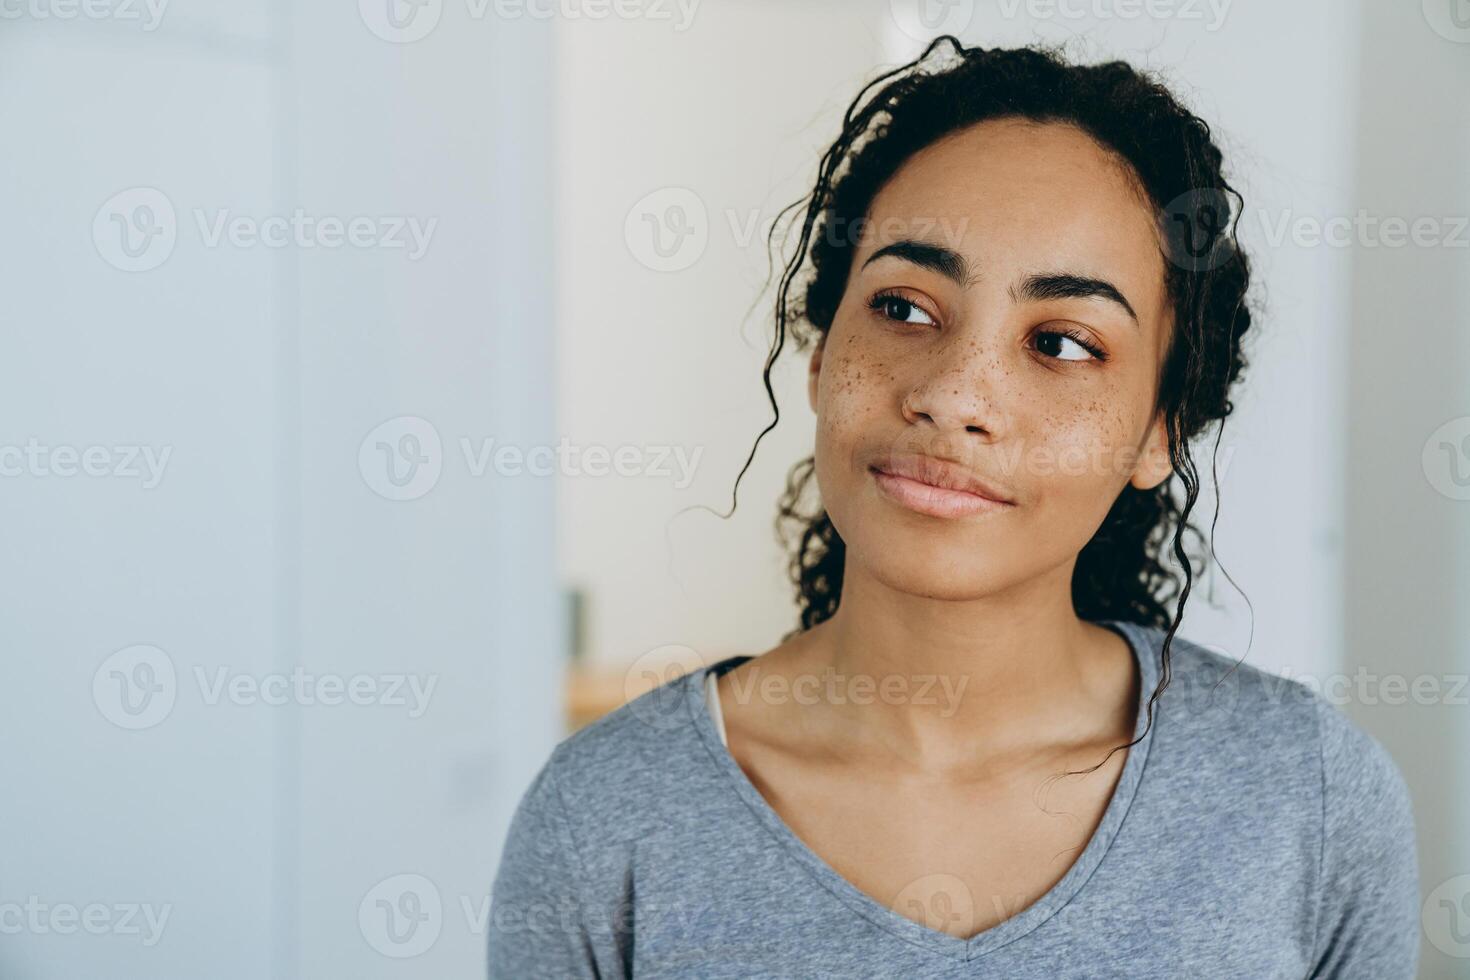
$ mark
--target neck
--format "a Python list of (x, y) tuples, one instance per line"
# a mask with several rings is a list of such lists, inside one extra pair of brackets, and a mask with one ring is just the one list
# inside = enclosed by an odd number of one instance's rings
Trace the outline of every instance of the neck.
[(1122, 741), (1131, 740), (1135, 701), (1133, 658), (1121, 636), (1077, 618), (1070, 597), (1071, 564), (1006, 592), (963, 601), (936, 599), (898, 591), (848, 565), (840, 607), (830, 619), (807, 632), (802, 659), (807, 670), (835, 675), (840, 696), (828, 699), (834, 734), (869, 759), (890, 758), (906, 766), (929, 770), (973, 769), (977, 760), (1030, 757), (1052, 746), (1089, 742), (1122, 734)]

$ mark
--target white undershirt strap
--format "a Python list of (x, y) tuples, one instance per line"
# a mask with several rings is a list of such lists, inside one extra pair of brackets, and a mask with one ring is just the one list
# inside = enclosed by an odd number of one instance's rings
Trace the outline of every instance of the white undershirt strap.
[(705, 695), (709, 713), (719, 734), (722, 743), (728, 746), (728, 742), (717, 687), (717, 676), (712, 670), (706, 673), (705, 686)]

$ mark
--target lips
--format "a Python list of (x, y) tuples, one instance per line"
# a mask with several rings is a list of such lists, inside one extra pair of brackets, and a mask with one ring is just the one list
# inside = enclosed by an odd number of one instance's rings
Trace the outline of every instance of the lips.
[(981, 477), (955, 462), (934, 456), (915, 453), (891, 453), (871, 461), (872, 468), (886, 474), (903, 478), (943, 490), (963, 492), (987, 498), (995, 502), (1013, 504), (1015, 498), (999, 484)]
[(955, 462), (922, 454), (892, 453), (871, 461), (869, 468), (880, 490), (889, 498), (905, 508), (931, 516), (953, 518), (1003, 511), (1015, 505), (1013, 496), (1000, 485), (979, 476)]

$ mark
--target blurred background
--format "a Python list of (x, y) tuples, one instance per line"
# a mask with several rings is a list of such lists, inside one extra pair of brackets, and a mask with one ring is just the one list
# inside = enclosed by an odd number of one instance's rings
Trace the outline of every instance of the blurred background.
[(812, 447), (802, 356), (775, 367), (783, 420), (762, 444), (728, 521), (732, 483), (770, 413), (760, 375), (771, 332), (766, 235), (781, 208), (806, 193), (845, 108), (863, 83), (947, 31), (984, 46), (1064, 41), (1081, 61), (1117, 57), (1160, 71), (1217, 132), (1247, 202), (1240, 226), (1267, 304), (1244, 392), (1220, 446), (1217, 552), (1227, 573), (1196, 584), (1182, 634), (1319, 688), (1390, 748), (1414, 792), (1424, 895), (1423, 978), (1470, 977), (1470, 122), (1470, 8), (1464, 0), (1147, 0), (274, 0), (0, 0), (3, 346), (0, 362), (0, 590), (0, 979), (481, 977), (490, 884), (513, 806), (558, 739), (662, 677), (663, 667), (767, 650), (797, 619), (772, 521), (787, 471)]

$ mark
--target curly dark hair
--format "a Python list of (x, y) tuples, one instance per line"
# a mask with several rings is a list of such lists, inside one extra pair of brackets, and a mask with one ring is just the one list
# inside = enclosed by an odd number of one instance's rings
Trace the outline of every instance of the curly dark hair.
[[(1120, 60), (1090, 66), (1069, 63), (1058, 49), (1035, 46), (1011, 49), (968, 48), (950, 34), (934, 39), (916, 60), (879, 76), (862, 89), (845, 112), (841, 133), (824, 154), (812, 193), (783, 209), (767, 242), (774, 249), (785, 216), (805, 205), (797, 248), (780, 279), (775, 302), (776, 331), (762, 377), (776, 417), (757, 437), (735, 489), (764, 437), (780, 420), (770, 373), (790, 330), (800, 351), (828, 332), (847, 284), (856, 235), (841, 232), (864, 220), (875, 195), (912, 155), (950, 133), (985, 120), (1007, 117), (1075, 125), (1127, 162), (1157, 213), (1174, 324), (1162, 366), (1157, 407), (1164, 412), (1173, 474), (1151, 491), (1125, 486), (1096, 533), (1078, 554), (1071, 589), (1075, 612), (1084, 620), (1114, 619), (1165, 629), (1160, 682), (1147, 703), (1150, 726), (1155, 702), (1169, 681), (1169, 651), (1195, 576), (1184, 536), (1204, 537), (1188, 520), (1199, 494), (1198, 474), (1189, 450), (1191, 441), (1219, 421), (1211, 462), (1212, 477), (1223, 421), (1234, 409), (1228, 393), (1246, 364), (1241, 341), (1252, 321), (1247, 299), (1249, 264), (1235, 235), (1243, 200), (1222, 175), (1222, 156), (1206, 123), (1180, 104), (1162, 82)], [(800, 607), (800, 623), (783, 640), (832, 617), (841, 599), (846, 546), (819, 502), (802, 506), (816, 469), (813, 456), (791, 469), (776, 521), (777, 535), (791, 553), (789, 569)], [(1172, 529), (1172, 551), (1183, 570), (1183, 581), (1163, 563), (1162, 548)], [(936, 65), (930, 57), (947, 44), (951, 58)], [(792, 292), (809, 256), (803, 292)], [(1183, 486), (1183, 502), (1175, 498), (1175, 476)]]

